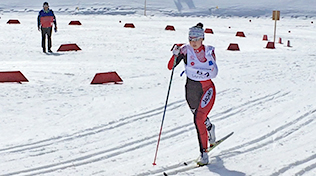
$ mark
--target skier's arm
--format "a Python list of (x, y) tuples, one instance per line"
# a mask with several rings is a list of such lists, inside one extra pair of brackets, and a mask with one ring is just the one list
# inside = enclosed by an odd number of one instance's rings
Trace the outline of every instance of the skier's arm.
[(41, 16), (40, 11), (37, 19), (37, 25), (39, 31), (40, 29), (41, 23), (40, 22), (40, 18)]
[(55, 26), (56, 27), (57, 27), (57, 23), (56, 18), (53, 11), (52, 10), (53, 18), (53, 22)]
[(215, 48), (213, 46), (209, 52), (211, 52), (212, 58), (212, 59), (209, 63), (211, 67), (210, 77), (211, 79), (216, 77), (218, 73), (218, 68), (216, 62)]
[(54, 29), (56, 33), (57, 31), (57, 23), (56, 18), (53, 11), (52, 10), (53, 18), (53, 22), (55, 26), (55, 27)]
[(216, 62), (216, 57), (214, 49), (215, 50), (214, 48), (212, 51), (212, 54), (211, 54), (213, 57)]
[[(183, 58), (186, 63), (186, 47), (181, 44), (175, 44), (172, 49), (173, 55), (169, 61), (168, 64), (168, 68), (170, 71), (173, 67), (174, 64), (175, 68), (181, 61)], [(175, 60), (176, 57), (176, 62)]]
[[(181, 61), (181, 60), (185, 58), (185, 55), (184, 54), (180, 54), (177, 56), (173, 55), (169, 61), (168, 64), (168, 68), (170, 71), (173, 67), (174, 63), (175, 61), (175, 66), (174, 67), (176, 67)], [(176, 57), (176, 62), (175, 60)]]

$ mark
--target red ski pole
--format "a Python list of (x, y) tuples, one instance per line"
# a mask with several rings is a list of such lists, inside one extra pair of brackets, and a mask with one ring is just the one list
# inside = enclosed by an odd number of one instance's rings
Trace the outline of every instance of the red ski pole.
[(153, 165), (156, 165), (156, 161), (158, 150), (159, 145), (161, 137), (162, 130), (165, 116), (167, 105), (169, 97), (171, 87), (172, 77), (173, 79), (174, 69), (176, 60), (176, 56), (175, 59), (171, 74), (170, 83), (169, 81), (169, 86), (167, 94), (167, 96), (164, 108), (163, 115), (162, 119), (161, 126), (158, 139), (156, 150), (154, 160)]
[[(170, 92), (172, 80), (174, 72), (174, 70), (176, 63), (177, 58), (178, 57), (174, 56), (174, 61), (171, 74), (168, 90), (165, 104), (164, 109), (161, 125), (158, 139), (155, 155), (153, 165), (156, 165), (156, 162), (158, 150), (160, 142), (162, 130), (165, 116), (167, 106)], [(179, 47), (178, 43), (177, 45), (176, 43), (172, 48), (172, 50), (171, 48), (172, 51), (175, 46)], [(180, 46), (182, 45), (181, 43)]]

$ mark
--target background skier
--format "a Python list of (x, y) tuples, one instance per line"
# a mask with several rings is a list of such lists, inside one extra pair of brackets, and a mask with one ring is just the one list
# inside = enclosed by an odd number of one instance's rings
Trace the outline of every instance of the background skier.
[(211, 144), (215, 143), (215, 125), (211, 124), (207, 116), (211, 110), (213, 106), (215, 99), (216, 92), (214, 84), (211, 79), (216, 77), (218, 70), (216, 63), (216, 59), (214, 49), (216, 49), (212, 46), (207, 46), (203, 45), (204, 35), (203, 23), (198, 23), (197, 25), (190, 28), (189, 31), (189, 44), (183, 45), (182, 47), (176, 46), (173, 50), (173, 56), (170, 60), (168, 64), (168, 69), (172, 69), (175, 61), (175, 67), (183, 60), (185, 64), (185, 72), (187, 76), (187, 80), (185, 86), (186, 100), (191, 110), (194, 115), (194, 123), (196, 127), (201, 155), (197, 165), (204, 165), (208, 164), (209, 160), (208, 155), (206, 151), (208, 147), (208, 142)]
[(57, 27), (56, 18), (53, 11), (50, 9), (49, 8), (49, 4), (46, 2), (44, 2), (43, 5), (43, 9), (39, 12), (38, 19), (38, 28), (39, 32), (41, 29), (42, 37), (42, 44), (43, 52), (46, 52), (46, 36), (47, 34), (48, 42), (48, 52), (53, 52), (51, 51), (52, 43), (51, 37), (52, 35), (52, 27), (54, 23), (55, 27), (54, 29), (56, 33), (57, 31)]

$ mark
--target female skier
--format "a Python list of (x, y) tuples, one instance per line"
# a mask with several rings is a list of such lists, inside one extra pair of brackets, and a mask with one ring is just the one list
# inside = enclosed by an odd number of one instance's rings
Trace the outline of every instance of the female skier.
[(215, 143), (215, 125), (211, 124), (207, 116), (211, 110), (213, 106), (215, 98), (216, 93), (214, 84), (211, 79), (216, 77), (218, 70), (216, 63), (216, 59), (213, 46), (209, 46), (203, 45), (204, 35), (203, 23), (198, 23), (197, 25), (190, 28), (189, 31), (189, 44), (174, 47), (173, 51), (173, 55), (168, 64), (168, 69), (170, 70), (179, 64), (182, 59), (185, 65), (185, 71), (187, 78), (185, 88), (186, 100), (194, 116), (194, 122), (197, 132), (201, 156), (197, 164), (201, 166), (209, 163), (209, 159), (208, 155), (206, 151), (208, 148), (208, 141), (210, 145)]

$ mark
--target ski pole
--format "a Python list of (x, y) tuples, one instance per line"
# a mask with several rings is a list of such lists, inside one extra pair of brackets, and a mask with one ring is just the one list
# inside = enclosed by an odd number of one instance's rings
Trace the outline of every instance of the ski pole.
[(174, 72), (175, 64), (176, 66), (176, 61), (177, 57), (176, 56), (174, 57), (174, 61), (173, 65), (170, 79), (169, 86), (168, 90), (165, 104), (164, 109), (161, 125), (161, 126), (158, 139), (155, 155), (153, 165), (156, 165), (156, 162), (158, 150), (159, 145), (162, 131), (165, 115), (168, 101), (171, 87), (172, 80)]

